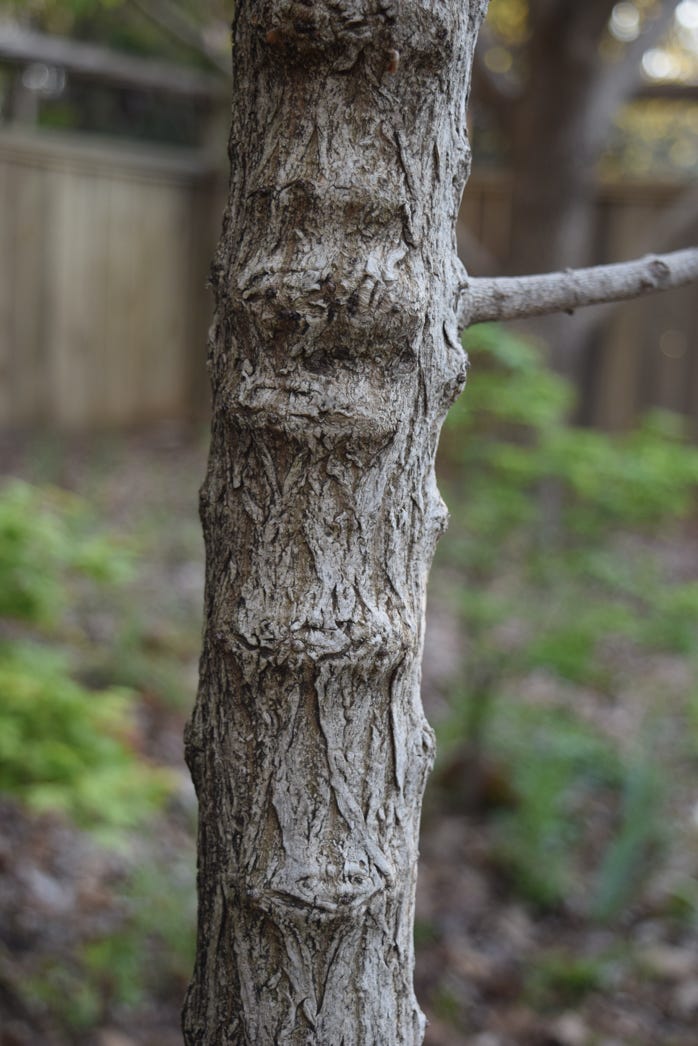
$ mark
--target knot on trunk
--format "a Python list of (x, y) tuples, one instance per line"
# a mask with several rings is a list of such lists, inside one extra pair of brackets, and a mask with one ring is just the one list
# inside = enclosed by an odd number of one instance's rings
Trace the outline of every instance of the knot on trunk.
[(329, 60), (332, 70), (340, 72), (352, 68), (360, 56), (364, 56), (376, 75), (395, 75), (403, 65), (440, 67), (450, 60), (454, 36), (452, 20), (445, 5), (436, 5), (430, 0), (404, 0), (399, 4), (390, 0), (273, 0), (265, 0), (255, 14), (256, 28), (263, 45), (275, 60), (282, 59), (291, 64), (307, 63), (308, 59)]

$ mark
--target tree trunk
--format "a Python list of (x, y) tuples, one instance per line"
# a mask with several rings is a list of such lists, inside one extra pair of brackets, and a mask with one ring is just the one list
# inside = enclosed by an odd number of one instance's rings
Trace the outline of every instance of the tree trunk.
[(185, 1005), (184, 1036), (188, 1044), (367, 1046), (422, 1043), (425, 1022), (413, 995), (413, 915), (421, 799), (434, 747), (419, 695), (426, 574), (447, 515), (434, 480), (434, 457), (442, 418), (464, 383), (466, 365), (455, 320), (465, 276), (455, 256), (454, 223), (470, 160), (464, 116), (472, 53), (486, 0), (256, 0), (238, 0), (234, 25), (234, 94), (229, 201), (213, 274), (217, 308), (209, 345), (214, 408), (209, 466), (200, 501), (207, 553), (206, 621), (198, 700), (186, 735), (187, 758), (199, 797), (199, 922), (196, 967)]
[(459, 323), (500, 316), (542, 312), (685, 282), (698, 276), (698, 250), (648, 260), (638, 269), (517, 281), (468, 280), (455, 254), (455, 220), (469, 164), (465, 111), (473, 49), (486, 0), (237, 0), (234, 28), (234, 108), (230, 143), (232, 175), (223, 232), (212, 274), (216, 302), (209, 357), (213, 390), (212, 444), (200, 505), (207, 550), (206, 622), (197, 702), (187, 731), (186, 754), (199, 799), (199, 920), (196, 964), (183, 1015), (188, 1046), (386, 1046), (422, 1043), (425, 1022), (413, 995), (413, 918), (420, 806), (434, 745), (419, 696), (426, 577), (446, 512), (435, 485), (434, 460), (441, 422), (465, 381), (466, 360), (458, 339)]

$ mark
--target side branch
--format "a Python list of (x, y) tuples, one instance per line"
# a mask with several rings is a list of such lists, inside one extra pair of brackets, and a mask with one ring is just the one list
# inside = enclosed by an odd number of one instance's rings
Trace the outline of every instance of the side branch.
[(630, 262), (546, 274), (506, 278), (471, 278), (462, 293), (458, 315), (460, 325), (464, 327), (483, 322), (523, 319), (562, 311), (571, 313), (579, 307), (612, 302), (678, 287), (698, 279), (698, 246), (662, 255), (652, 255)]

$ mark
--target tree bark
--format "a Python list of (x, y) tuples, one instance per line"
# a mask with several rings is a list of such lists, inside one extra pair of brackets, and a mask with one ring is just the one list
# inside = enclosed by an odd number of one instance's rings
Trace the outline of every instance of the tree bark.
[(419, 696), (426, 577), (447, 514), (434, 482), (434, 459), (441, 422), (465, 381), (466, 361), (459, 342), (456, 313), (465, 275), (455, 256), (455, 221), (469, 162), (465, 109), (473, 50), (485, 0), (304, 0), (238, 0), (234, 25), (234, 106), (230, 146), (232, 173), (223, 233), (212, 272), (216, 303), (209, 358), (214, 400), (210, 460), (200, 502), (207, 550), (206, 620), (199, 693), (186, 738), (187, 758), (199, 799), (199, 920), (196, 964), (183, 1015), (187, 1044), (369, 1046), (422, 1043), (425, 1022), (413, 994), (413, 917), (420, 807), (435, 744)]
[(469, 282), (455, 254), (455, 220), (469, 164), (465, 111), (473, 51), (486, 0), (237, 0), (234, 27), (234, 95), (229, 202), (212, 275), (216, 304), (209, 356), (213, 396), (212, 442), (200, 503), (207, 557), (204, 639), (197, 702), (187, 730), (186, 754), (199, 799), (199, 917), (196, 965), (182, 1017), (188, 1046), (414, 1046), (422, 1042), (425, 1022), (413, 994), (413, 920), (420, 807), (435, 744), (419, 695), (427, 571), (447, 514), (435, 485), (434, 458), (442, 420), (465, 382), (466, 360), (458, 338), (459, 326), (491, 312), (504, 316), (509, 298), (524, 315), (596, 299), (633, 281), (663, 283), (696, 266), (694, 255), (650, 260), (639, 272)]

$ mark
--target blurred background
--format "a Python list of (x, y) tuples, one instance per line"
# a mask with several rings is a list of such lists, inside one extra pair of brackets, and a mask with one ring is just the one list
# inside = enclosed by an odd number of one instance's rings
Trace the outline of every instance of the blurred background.
[[(205, 464), (208, 392), (204, 361), (211, 301), (204, 287), (225, 198), (231, 4), (226, 0), (0, 0), (0, 766), (0, 1043), (4, 1046), (167, 1046), (180, 1042), (179, 1009), (193, 959), (196, 802), (182, 758), (182, 728), (194, 696), (201, 621), (203, 554), (195, 503)], [(440, 451), (440, 482), (453, 517), (432, 574), (423, 692), (440, 751), (425, 803), (417, 928), (417, 990), (430, 1019), (429, 1046), (695, 1046), (698, 1009), (698, 316), (695, 286), (645, 300), (512, 327), (474, 327), (465, 339), (473, 362), (469, 387), (447, 421)], [(458, 250), (474, 274), (537, 271), (626, 258), (695, 243), (698, 223), (698, 1), (492, 0), (474, 70), (471, 116), (474, 165), (459, 221)]]

